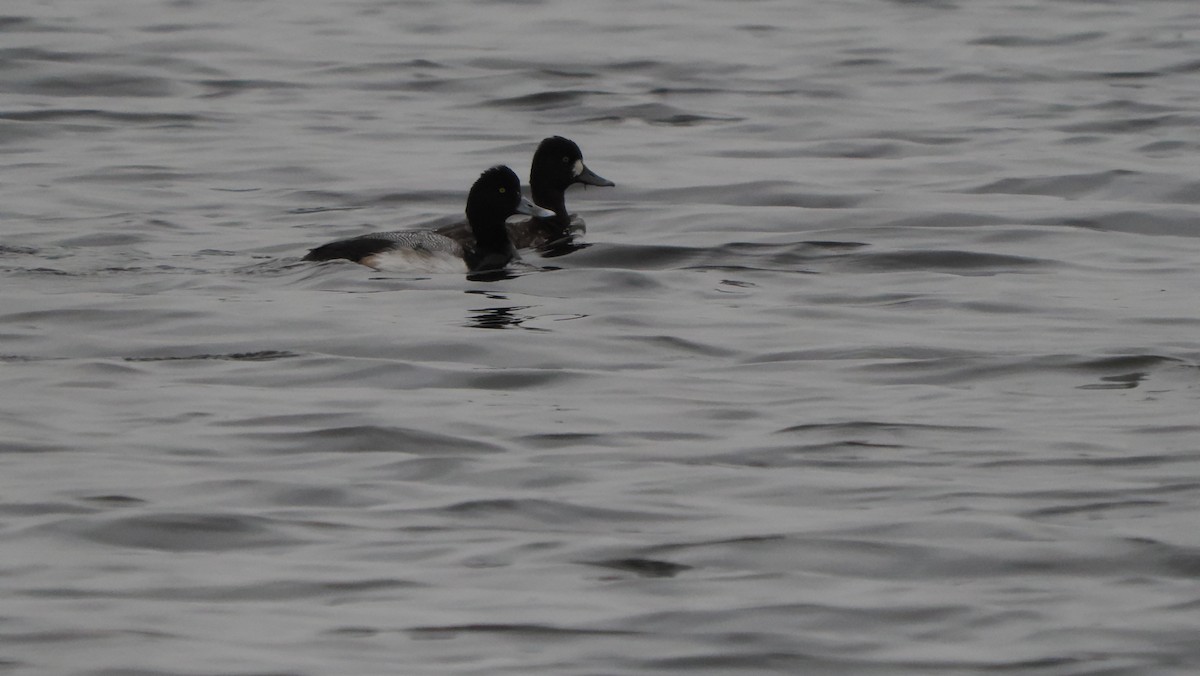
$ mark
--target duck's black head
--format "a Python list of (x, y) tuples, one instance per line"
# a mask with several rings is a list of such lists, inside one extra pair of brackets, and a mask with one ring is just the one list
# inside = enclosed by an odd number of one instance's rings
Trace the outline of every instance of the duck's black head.
[(566, 210), (564, 193), (569, 186), (575, 183), (597, 186), (613, 186), (614, 183), (594, 173), (584, 164), (582, 154), (577, 144), (570, 140), (559, 136), (553, 136), (545, 139), (540, 143), (533, 157), (530, 175), (530, 183), (534, 201), (555, 211), (559, 219), (566, 223), (569, 217)]
[(517, 175), (509, 167), (500, 165), (493, 167), (482, 173), (472, 186), (467, 199), (466, 214), (470, 223), (500, 222), (517, 212), (521, 202), (520, 181)]
[(515, 250), (509, 239), (505, 221), (509, 216), (520, 213), (541, 217), (553, 216), (553, 212), (535, 205), (521, 194), (520, 180), (510, 168), (501, 165), (489, 169), (482, 173), (472, 186), (467, 199), (466, 212), (468, 222), (475, 237), (474, 251), (469, 252), (467, 262), (472, 270), (502, 267), (515, 256)]

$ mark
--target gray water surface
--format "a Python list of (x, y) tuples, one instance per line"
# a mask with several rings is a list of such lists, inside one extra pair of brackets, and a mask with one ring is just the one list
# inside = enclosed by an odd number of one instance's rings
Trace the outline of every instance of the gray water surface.
[[(506, 2), (16, 0), (0, 11), (0, 555), (0, 674), (95, 676), (458, 674), (470, 675), (871, 674), (1193, 675), (1200, 667), (1200, 274), (1200, 51), (1200, 8), (1191, 2), (972, 1)], [(505, 162), (524, 177), (539, 139), (567, 135), (617, 188), (572, 188), (567, 203), (588, 221), (587, 247), (553, 258), (532, 253), (500, 279), (374, 272), (351, 263), (301, 263), (305, 250), (334, 238), (460, 219), (467, 189), (482, 169)]]

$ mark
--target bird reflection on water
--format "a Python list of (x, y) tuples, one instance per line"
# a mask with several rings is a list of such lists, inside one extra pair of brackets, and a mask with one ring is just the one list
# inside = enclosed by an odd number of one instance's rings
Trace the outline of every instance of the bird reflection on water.
[[(514, 305), (508, 306), (470, 309), (465, 326), (472, 328), (493, 329), (501, 329), (520, 328), (533, 331), (547, 331), (551, 329), (525, 325), (526, 322), (538, 319), (546, 321), (564, 321), (588, 317), (584, 314), (569, 314), (537, 315), (526, 312), (536, 306), (524, 305)], [(504, 295), (478, 290), (472, 290), (467, 293), (480, 295), (490, 300), (507, 301), (508, 297)]]
[[(493, 329), (524, 328), (532, 328), (522, 326), (523, 322), (532, 318), (532, 315), (519, 314), (522, 310), (527, 310), (531, 306), (504, 306), (506, 307), (483, 308), (469, 309), (471, 313), (468, 317), (465, 326), (474, 328)], [(505, 295), (481, 290), (470, 290), (466, 293), (480, 295), (490, 300), (497, 300), (504, 301), (509, 299)]]
[(522, 326), (523, 322), (533, 317), (529, 315), (519, 314), (520, 311), (528, 309), (528, 306), (511, 306), (507, 307), (472, 309), (472, 314), (468, 318), (467, 326), (475, 328), (494, 329), (524, 328), (529, 330), (546, 331), (546, 329)]

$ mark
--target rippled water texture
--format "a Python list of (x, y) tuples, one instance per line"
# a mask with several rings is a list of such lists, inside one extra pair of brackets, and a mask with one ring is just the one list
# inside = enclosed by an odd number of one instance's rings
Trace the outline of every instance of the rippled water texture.
[[(1200, 7), (1187, 1), (626, 1), (502, 2), (14, 0), (0, 10), (0, 375), (0, 674), (89, 676), (440, 674), (594, 676), (602, 674), (1193, 675), (1200, 667), (1200, 406), (1200, 140)], [(587, 246), (546, 258), (535, 253), (500, 278), (377, 273), (353, 264), (299, 262), (306, 249), (339, 236), (453, 222), (478, 172), (503, 161), (525, 176), (538, 140), (568, 135), (615, 188), (572, 188), (567, 203), (588, 220)]]

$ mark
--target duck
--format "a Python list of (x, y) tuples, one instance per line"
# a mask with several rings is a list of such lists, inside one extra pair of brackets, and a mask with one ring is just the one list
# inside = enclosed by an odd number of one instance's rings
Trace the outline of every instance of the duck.
[(499, 165), (485, 170), (474, 183), (469, 191), (465, 212), (472, 237), (469, 242), (462, 242), (430, 230), (409, 230), (372, 233), (327, 243), (310, 250), (302, 259), (306, 261), (324, 261), (344, 259), (378, 270), (393, 270), (409, 272), (484, 272), (500, 270), (519, 257), (505, 226), (505, 219), (518, 213), (540, 218), (549, 218), (555, 215), (554, 211), (537, 205), (522, 195), (520, 181), (515, 172), (507, 166)]
[[(507, 225), (510, 240), (518, 249), (546, 247), (569, 241), (576, 235), (584, 232), (586, 228), (583, 218), (569, 215), (565, 202), (565, 191), (575, 183), (603, 187), (614, 187), (615, 183), (594, 173), (584, 163), (581, 150), (575, 142), (561, 136), (552, 136), (541, 141), (533, 156), (530, 174), (531, 197), (534, 203), (552, 209), (553, 215), (545, 217), (538, 216)], [(460, 222), (438, 228), (434, 231), (468, 246), (472, 240), (472, 231), (467, 223)]]

